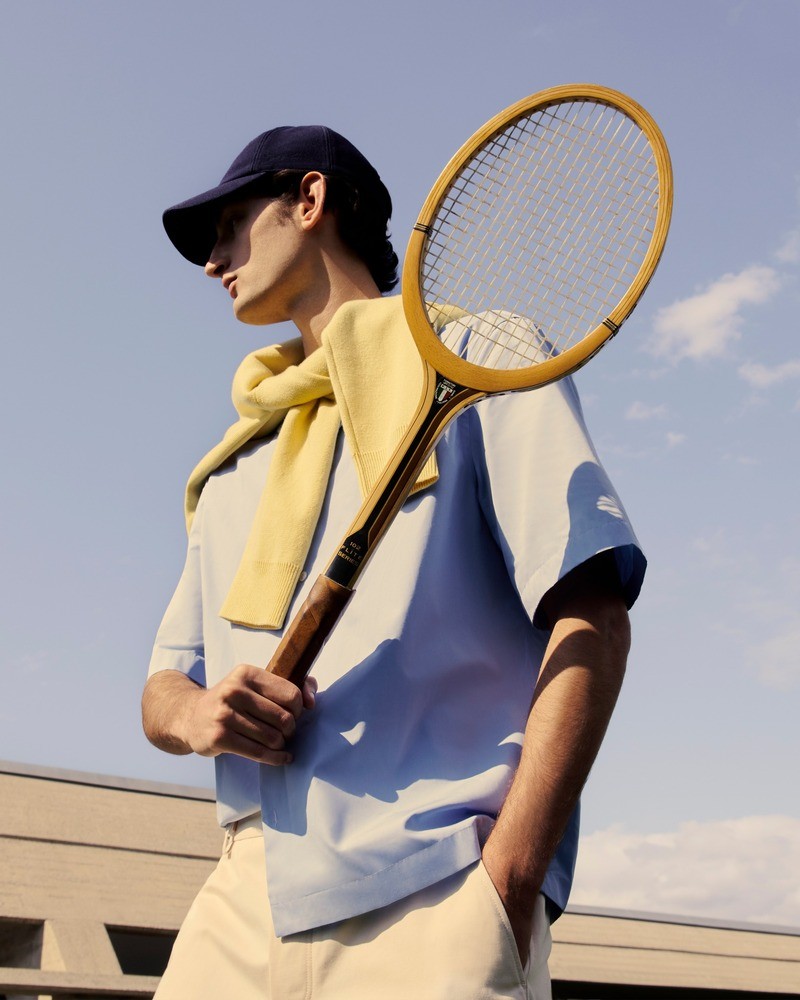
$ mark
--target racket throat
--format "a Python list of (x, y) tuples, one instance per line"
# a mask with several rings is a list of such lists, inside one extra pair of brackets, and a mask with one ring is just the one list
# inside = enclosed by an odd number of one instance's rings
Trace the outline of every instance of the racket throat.
[(362, 529), (346, 537), (341, 544), (325, 575), (335, 582), (352, 589), (356, 577), (362, 570), (362, 566), (365, 562), (369, 545), (369, 532), (367, 528)]
[(450, 421), (467, 406), (483, 397), (484, 393), (457, 383), (430, 369), (431, 377), (419, 412), (405, 436), (400, 442), (393, 458), (372, 492), (365, 500), (359, 513), (323, 575), (341, 586), (353, 589), (377, 544), (408, 496), (430, 454)]

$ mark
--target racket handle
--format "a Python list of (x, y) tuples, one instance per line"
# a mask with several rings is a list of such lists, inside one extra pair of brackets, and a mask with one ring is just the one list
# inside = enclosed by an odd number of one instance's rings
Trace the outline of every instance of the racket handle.
[(352, 595), (352, 590), (331, 580), (323, 574), (315, 582), (305, 602), (292, 620), (267, 668), (272, 673), (289, 680), (300, 687)]

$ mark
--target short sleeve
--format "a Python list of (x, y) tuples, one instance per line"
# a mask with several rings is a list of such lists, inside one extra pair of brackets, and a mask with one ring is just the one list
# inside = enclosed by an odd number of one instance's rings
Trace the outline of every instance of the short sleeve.
[(200, 546), (203, 496), (195, 514), (189, 538), (185, 565), (177, 587), (167, 608), (156, 636), (148, 672), (149, 676), (166, 669), (178, 670), (202, 686), (206, 685), (203, 632), (202, 597)]
[(539, 389), (486, 399), (475, 407), (469, 427), (483, 511), (525, 607), (532, 621), (542, 598), (556, 582), (581, 563), (602, 551), (614, 551), (622, 591), (629, 608), (634, 603), (641, 587), (647, 563), (621, 501), (598, 458), (586, 428), (574, 383), (568, 378)]

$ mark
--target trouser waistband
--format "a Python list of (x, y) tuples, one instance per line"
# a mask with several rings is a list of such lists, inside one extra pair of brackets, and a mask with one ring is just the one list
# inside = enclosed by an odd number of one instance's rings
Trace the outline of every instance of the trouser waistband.
[(222, 853), (229, 856), (235, 840), (246, 832), (251, 836), (256, 835), (249, 831), (256, 831), (260, 835), (262, 831), (262, 818), (260, 812), (230, 823), (225, 828), (225, 836), (223, 844)]

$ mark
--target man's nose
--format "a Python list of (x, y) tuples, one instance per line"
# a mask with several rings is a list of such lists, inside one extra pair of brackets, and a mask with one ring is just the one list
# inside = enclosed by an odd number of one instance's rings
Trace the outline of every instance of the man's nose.
[(224, 272), (226, 262), (223, 254), (219, 253), (216, 244), (210, 254), (204, 269), (206, 275), (212, 278), (220, 278)]

